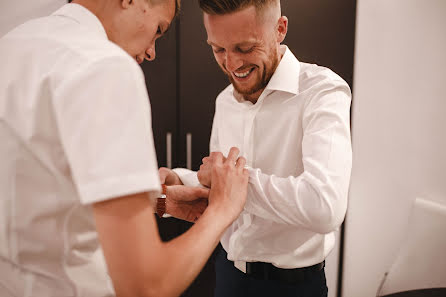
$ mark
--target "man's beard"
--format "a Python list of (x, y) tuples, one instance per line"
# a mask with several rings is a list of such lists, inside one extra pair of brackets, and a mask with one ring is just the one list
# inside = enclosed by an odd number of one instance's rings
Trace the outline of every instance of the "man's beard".
[(260, 78), (252, 87), (248, 89), (240, 87), (237, 83), (232, 76), (232, 74), (228, 72), (226, 68), (221, 67), (223, 71), (228, 77), (229, 81), (230, 81), (234, 88), (239, 94), (243, 96), (247, 96), (252, 95), (266, 88), (279, 63), (278, 56), (278, 52), (274, 50), (271, 54), (268, 60), (273, 63), (269, 66), (263, 63), (263, 71)]

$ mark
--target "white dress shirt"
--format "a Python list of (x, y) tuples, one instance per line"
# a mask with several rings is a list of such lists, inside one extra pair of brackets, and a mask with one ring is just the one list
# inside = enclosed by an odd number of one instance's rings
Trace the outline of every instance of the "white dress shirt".
[(108, 40), (102, 24), (91, 12), (77, 4), (67, 4), (50, 16), (30, 21), (20, 26), (0, 39), (0, 291), (0, 296), (27, 296), (40, 297), (85, 296), (92, 297), (115, 296), (107, 275), (98, 240), (91, 208), (92, 203), (130, 194), (150, 191), (157, 195), (160, 188), (151, 128), (150, 107), (143, 73), (135, 61), (119, 47)]
[[(250, 173), (247, 202), (241, 215), (226, 231), (221, 241), (229, 260), (251, 262), (258, 261), (271, 263), (280, 268), (294, 268), (310, 266), (323, 261), (334, 246), (334, 232), (342, 223), (345, 215), (352, 160), (349, 115), (351, 100), (350, 90), (346, 82), (329, 69), (315, 65), (299, 62), (286, 46), (282, 46), (283, 57), (270, 81), (256, 103), (236, 99), (233, 86), (228, 86), (217, 98), (209, 151), (219, 151), (226, 155), (232, 146), (238, 147), (247, 161)], [(177, 173), (185, 184), (193, 185), (198, 182), (195, 173), (176, 168)]]

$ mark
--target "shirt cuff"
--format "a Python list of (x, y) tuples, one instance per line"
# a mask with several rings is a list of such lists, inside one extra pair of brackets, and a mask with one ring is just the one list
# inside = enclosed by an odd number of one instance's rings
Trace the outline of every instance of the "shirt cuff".
[(197, 172), (188, 169), (182, 168), (176, 168), (172, 170), (178, 175), (178, 176), (182, 182), (185, 186), (196, 187), (201, 186), (197, 176)]

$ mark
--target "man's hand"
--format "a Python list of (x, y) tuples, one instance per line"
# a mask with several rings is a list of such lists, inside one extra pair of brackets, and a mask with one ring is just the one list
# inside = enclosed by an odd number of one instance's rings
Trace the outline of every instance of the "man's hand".
[[(208, 157), (204, 157), (202, 160), (203, 163), (200, 167), (199, 171), (197, 172), (197, 176), (200, 183), (205, 186), (210, 188), (211, 186), (211, 182), (212, 168), (214, 164), (216, 155), (213, 151)], [(223, 162), (227, 159), (222, 156), (223, 158)]]
[(202, 185), (210, 188), (211, 186), (211, 180), (212, 166), (212, 162), (210, 161), (210, 157), (206, 157), (202, 159), (202, 163), (203, 162), (200, 166), (200, 168), (198, 172), (197, 171), (197, 176), (199, 181)]
[(173, 186), (168, 186), (166, 189), (166, 213), (183, 220), (194, 222), (200, 217), (207, 207), (208, 203), (209, 189), (197, 187), (189, 187), (181, 185), (175, 185)]
[(209, 196), (209, 208), (217, 209), (217, 211), (225, 214), (224, 218), (228, 218), (230, 223), (237, 218), (245, 205), (247, 194), (247, 187), (249, 176), (248, 170), (244, 168), (246, 163), (246, 159), (242, 157), (237, 158), (239, 152), (238, 148), (232, 147), (226, 159), (224, 157), (220, 152), (212, 152), (209, 158), (212, 162), (211, 177), (212, 181), (212, 185)]
[(168, 168), (162, 167), (160, 168), (159, 169), (159, 175), (161, 184), (164, 184), (168, 186), (175, 185), (183, 185), (182, 181), (180, 179), (176, 173), (172, 170)]

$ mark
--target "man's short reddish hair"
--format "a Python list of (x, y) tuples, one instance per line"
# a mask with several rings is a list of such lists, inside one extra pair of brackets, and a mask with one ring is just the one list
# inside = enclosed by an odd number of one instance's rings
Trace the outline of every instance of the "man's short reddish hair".
[(259, 11), (265, 7), (277, 3), (281, 0), (199, 0), (199, 4), (202, 11), (208, 14), (219, 15), (227, 14), (235, 12), (243, 9), (247, 7), (252, 6), (256, 7), (256, 10)]

